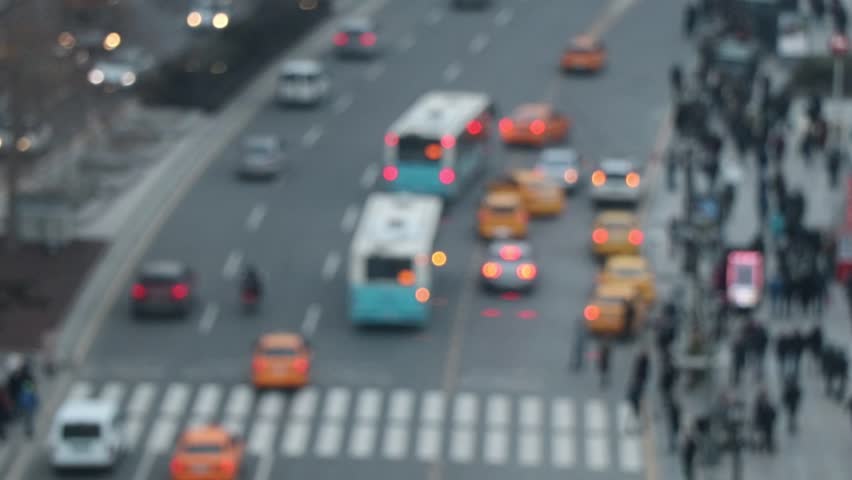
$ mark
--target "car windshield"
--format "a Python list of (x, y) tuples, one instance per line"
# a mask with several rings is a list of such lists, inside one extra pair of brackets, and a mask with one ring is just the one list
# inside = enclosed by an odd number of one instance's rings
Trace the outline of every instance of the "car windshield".
[(274, 146), (271, 142), (263, 140), (250, 140), (244, 143), (244, 149), (247, 153), (254, 154), (269, 154), (274, 150)]
[(193, 454), (217, 454), (222, 452), (223, 448), (222, 444), (214, 443), (195, 443), (193, 444), (189, 444), (184, 446), (183, 451), (184, 453)]
[(63, 439), (75, 440), (92, 439), (97, 439), (100, 435), (100, 425), (93, 423), (68, 423), (63, 426), (61, 433)]
[(271, 347), (263, 349), (263, 354), (267, 356), (288, 357), (296, 356), (298, 354), (298, 350), (292, 347)]
[(617, 267), (610, 270), (616, 277), (627, 278), (635, 278), (640, 277), (644, 274), (643, 270), (637, 268), (627, 267)]
[(285, 73), (282, 75), (282, 79), (287, 82), (314, 82), (319, 79), (319, 75), (315, 74), (295, 73)]
[(619, 229), (628, 229), (632, 227), (631, 223), (623, 220), (607, 220), (601, 223), (605, 228), (610, 229), (618, 230)]
[(556, 153), (558, 152), (551, 153), (545, 152), (541, 158), (541, 162), (547, 165), (564, 166), (568, 166), (576, 164), (576, 160), (572, 154), (564, 153)]

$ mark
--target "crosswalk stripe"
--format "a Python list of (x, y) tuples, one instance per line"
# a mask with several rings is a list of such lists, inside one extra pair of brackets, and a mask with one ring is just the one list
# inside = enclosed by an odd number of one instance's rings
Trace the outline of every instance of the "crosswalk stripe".
[(475, 395), (470, 393), (461, 393), (455, 397), (453, 417), (455, 424), (462, 425), (475, 425), (477, 420), (477, 399)]
[(156, 394), (157, 388), (155, 384), (150, 382), (144, 382), (135, 386), (131, 395), (127, 410), (130, 415), (141, 416), (147, 415)]
[(325, 418), (337, 420), (345, 420), (350, 400), (350, 392), (344, 388), (336, 387), (328, 391), (325, 397), (324, 414)]
[(637, 428), (638, 426), (628, 405), (623, 403), (618, 406), (618, 413), (620, 433), (619, 442), (619, 461), (621, 469), (630, 472), (637, 472), (641, 469), (642, 463), (641, 442)]
[(596, 433), (594, 434), (587, 434), (586, 439), (586, 463), (589, 469), (595, 471), (601, 471), (605, 469), (609, 462), (609, 459), (607, 447), (607, 438)]
[(521, 399), (520, 404), (520, 423), (521, 427), (530, 428), (536, 428), (540, 427), (542, 420), (542, 412), (543, 408), (541, 400), (538, 398), (530, 396), (526, 396)]
[(407, 422), (411, 418), (414, 402), (414, 395), (412, 391), (407, 389), (398, 389), (393, 391), (390, 397), (389, 415), (387, 416), (392, 420), (402, 422)]
[(281, 392), (266, 392), (260, 399), (258, 403), (258, 416), (268, 419), (276, 419), (280, 417), (283, 412), (286, 403), (286, 399)]
[(165, 395), (162, 402), (160, 411), (163, 415), (176, 416), (180, 415), (185, 408), (190, 395), (190, 388), (188, 385), (181, 383), (175, 382), (170, 384), (166, 391)]
[(304, 455), (306, 450), (310, 434), (310, 425), (308, 420), (303, 419), (296, 417), (296, 418), (292, 417), (284, 429), (285, 434), (282, 443), (282, 453), (290, 457), (298, 457)]
[(426, 423), (441, 423), (444, 417), (445, 405), (445, 396), (443, 392), (435, 390), (424, 392), (424, 394), (421, 409), (421, 422)]
[(504, 429), (494, 429), (486, 432), (485, 436), (483, 456), (486, 463), (493, 465), (501, 465), (507, 462), (509, 454), (509, 441), (508, 432)]
[(315, 451), (316, 455), (321, 458), (330, 458), (336, 456), (341, 447), (343, 436), (343, 428), (340, 422), (326, 420), (321, 426), (316, 440)]
[(486, 406), (486, 423), (492, 427), (507, 427), (509, 423), (511, 406), (510, 400), (507, 395), (499, 394), (495, 394), (490, 396), (489, 397)]
[(267, 418), (259, 417), (254, 422), (248, 438), (248, 451), (253, 454), (260, 456), (270, 453), (273, 443), (277, 425), (274, 421), (271, 421)]
[(359, 459), (364, 459), (369, 457), (373, 454), (376, 438), (376, 425), (369, 423), (356, 423), (352, 432), (349, 444), (349, 455), (354, 458)]
[(450, 458), (453, 462), (460, 463), (469, 463), (474, 459), (475, 451), (475, 433), (472, 427), (463, 426), (453, 430), (451, 438), (450, 453)]
[(116, 404), (120, 404), (123, 399), (125, 392), (125, 387), (123, 383), (114, 381), (106, 384), (100, 393), (99, 398), (112, 402)]
[(136, 449), (145, 426), (145, 422), (139, 418), (130, 418), (125, 421), (123, 429), (123, 445), (127, 447), (130, 451)]
[(382, 452), (385, 457), (392, 460), (401, 460), (407, 455), (408, 445), (408, 427), (404, 424), (389, 424), (385, 430), (382, 447)]
[(575, 426), (574, 405), (570, 398), (556, 398), (552, 404), (552, 419), (551, 423), (554, 429), (573, 429)]
[(554, 434), (552, 438), (551, 449), (551, 454), (554, 467), (563, 469), (573, 467), (576, 460), (575, 457), (575, 443), (572, 435), (564, 433)]
[(379, 419), (382, 400), (381, 394), (378, 389), (372, 388), (367, 388), (360, 391), (357, 400), (355, 418), (361, 421), (370, 421), (374, 422)]
[(242, 417), (248, 414), (251, 409), (254, 398), (254, 390), (246, 384), (241, 384), (232, 388), (227, 400), (225, 414), (231, 417)]
[(538, 466), (541, 462), (542, 458), (542, 439), (539, 431), (526, 431), (521, 433), (519, 438), (518, 455), (519, 463), (523, 466), (529, 467)]
[(93, 386), (88, 382), (82, 381), (78, 381), (73, 384), (71, 388), (67, 397), (70, 399), (85, 399), (90, 397), (93, 391)]
[(598, 399), (587, 400), (585, 407), (586, 431), (603, 432), (607, 431), (607, 420), (605, 407), (603, 402)]
[(433, 462), (440, 459), (441, 449), (442, 431), (440, 427), (431, 424), (421, 425), (421, 427), (418, 432), (417, 439), (417, 449), (416, 451), (418, 459), (425, 462)]
[(165, 453), (173, 443), (177, 431), (178, 423), (175, 419), (167, 417), (161, 417), (156, 422), (148, 439), (147, 450), (157, 454)]
[(197, 417), (212, 418), (216, 412), (222, 395), (222, 388), (218, 384), (208, 383), (201, 386), (197, 394), (192, 407), (192, 414)]
[(297, 392), (294, 397), (290, 414), (293, 417), (307, 420), (313, 417), (318, 398), (318, 392), (313, 387), (308, 387)]

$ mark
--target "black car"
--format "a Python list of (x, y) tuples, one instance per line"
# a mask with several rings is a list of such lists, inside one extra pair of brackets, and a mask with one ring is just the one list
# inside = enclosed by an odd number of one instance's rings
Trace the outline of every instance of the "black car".
[(132, 310), (135, 315), (168, 315), (187, 316), (192, 310), (196, 297), (195, 273), (183, 262), (167, 260), (147, 262), (141, 268), (131, 289), (131, 300)]

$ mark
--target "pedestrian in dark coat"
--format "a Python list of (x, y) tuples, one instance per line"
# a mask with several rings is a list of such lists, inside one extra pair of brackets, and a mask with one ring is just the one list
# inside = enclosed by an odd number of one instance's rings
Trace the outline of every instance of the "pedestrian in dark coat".
[(12, 420), (14, 406), (12, 400), (9, 396), (5, 386), (0, 384), (0, 441), (5, 440), (6, 438), (6, 426)]
[(839, 178), (839, 172), (844, 156), (843, 152), (838, 148), (833, 148), (826, 157), (827, 165), (827, 170), (829, 178), (830, 187), (833, 189), (837, 187)]
[(786, 373), (789, 364), (788, 360), (791, 354), (791, 338), (790, 334), (786, 332), (783, 332), (778, 334), (775, 340), (775, 350), (777, 362), (783, 372)]
[(782, 401), (788, 416), (788, 430), (790, 434), (796, 434), (798, 429), (797, 418), (802, 396), (802, 390), (798, 380), (794, 377), (787, 377), (782, 394)]
[(685, 480), (694, 480), (695, 462), (698, 447), (697, 440), (697, 434), (693, 431), (691, 431), (685, 436), (681, 452), (681, 463)]
[(674, 398), (674, 393), (675, 387), (679, 374), (677, 367), (675, 365), (671, 355), (664, 355), (660, 371), (659, 384), (660, 392), (663, 399), (664, 403), (670, 403)]
[(627, 394), (627, 400), (630, 406), (637, 424), (638, 425), (642, 425), (642, 416), (641, 418), (642, 408), (643, 386), (634, 380), (629, 384)]
[(683, 32), (686, 37), (691, 37), (695, 29), (697, 21), (698, 16), (697, 7), (691, 3), (687, 3), (684, 8), (683, 27)]
[(609, 383), (610, 359), (610, 348), (609, 344), (605, 342), (601, 342), (599, 346), (597, 362), (600, 379), (601, 388), (605, 388)]
[(823, 334), (821, 325), (817, 323), (818, 324), (814, 324), (807, 336), (807, 346), (815, 362), (819, 363), (821, 359), (823, 346)]
[(754, 408), (754, 423), (761, 438), (761, 448), (770, 453), (774, 453), (775, 447), (774, 429), (777, 416), (777, 410), (770, 401), (767, 392), (762, 389), (758, 394)]
[(732, 346), (732, 354), (733, 358), (732, 367), (733, 370), (732, 375), (732, 381), (735, 386), (739, 384), (742, 372), (746, 364), (747, 358), (747, 343), (744, 337), (741, 334), (734, 342)]
[(23, 384), (19, 393), (17, 405), (23, 417), (25, 432), (31, 438), (34, 433), (36, 413), (39, 405), (39, 398), (35, 389), (35, 385), (31, 380), (27, 380)]
[(637, 354), (634, 360), (632, 374), (632, 382), (639, 386), (640, 390), (644, 389), (646, 383), (650, 372), (650, 360), (648, 352), (646, 348), (642, 348)]
[(766, 328), (759, 322), (755, 320), (752, 324), (749, 341), (752, 360), (752, 364), (755, 370), (756, 377), (762, 380), (766, 352), (769, 340)]
[(796, 328), (790, 335), (788, 338), (790, 353), (789, 361), (791, 365), (790, 368), (790, 374), (797, 378), (799, 377), (801, 361), (802, 357), (807, 345), (805, 336), (800, 329)]
[(666, 403), (665, 406), (667, 412), (670, 444), (670, 450), (674, 453), (677, 449), (677, 441), (679, 436), (681, 425), (681, 407), (678, 401), (674, 399), (671, 401)]

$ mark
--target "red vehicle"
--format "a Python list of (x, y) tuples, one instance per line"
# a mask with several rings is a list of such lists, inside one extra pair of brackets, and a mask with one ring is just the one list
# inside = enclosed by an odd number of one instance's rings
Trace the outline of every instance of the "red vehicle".
[(757, 307), (761, 300), (764, 287), (764, 262), (763, 255), (756, 251), (733, 251), (728, 254), (726, 272), (726, 298), (729, 305), (741, 309), (751, 309)]
[(844, 284), (852, 271), (852, 175), (847, 180), (846, 196), (844, 209), (845, 209), (843, 220), (836, 233), (836, 250), (835, 273), (837, 280)]

